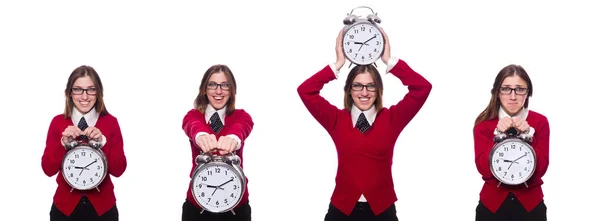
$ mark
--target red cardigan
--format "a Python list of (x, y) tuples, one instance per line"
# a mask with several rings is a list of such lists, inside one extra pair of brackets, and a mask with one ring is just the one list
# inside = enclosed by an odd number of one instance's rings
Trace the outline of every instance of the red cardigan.
[(344, 109), (340, 109), (330, 103), (320, 95), (320, 91), (326, 83), (335, 79), (335, 75), (331, 68), (327, 66), (302, 83), (297, 89), (301, 99), (308, 110), (312, 115), (326, 130), (334, 141), (338, 157), (338, 166), (335, 180), (336, 184), (331, 199), (332, 204), (346, 215), (350, 215), (361, 194), (366, 198), (375, 215), (380, 214), (392, 205), (397, 200), (392, 177), (392, 160), (395, 143), (400, 133), (419, 111), (427, 99), (432, 88), (431, 83), (414, 71), (403, 60), (398, 60), (397, 64), (389, 71), (401, 80), (403, 84), (408, 86), (409, 92), (397, 104), (379, 111), (371, 128), (363, 134), (353, 126), (350, 112)]
[[(114, 187), (110, 176), (106, 176), (102, 183), (98, 186), (100, 193), (95, 189), (84, 191), (79, 191), (75, 189), (70, 193), (71, 188), (64, 179), (60, 171), (63, 157), (66, 152), (66, 148), (61, 144), (62, 133), (67, 127), (73, 125), (71, 118), (65, 118), (63, 113), (54, 117), (50, 124), (47, 136), (45, 149), (41, 161), (42, 168), (45, 174), (50, 177), (58, 174), (56, 178), (58, 186), (54, 195), (53, 202), (60, 211), (69, 217), (83, 195), (87, 196), (99, 216), (111, 209), (116, 203), (116, 198), (114, 192)], [(127, 166), (127, 161), (124, 153), (123, 144), (123, 139), (117, 119), (113, 116), (109, 114), (100, 115), (95, 126), (101, 131), (106, 138), (106, 143), (101, 150), (106, 154), (108, 174), (117, 177), (121, 176), (124, 172)]]
[[(254, 125), (253, 121), (250, 115), (242, 109), (236, 109), (229, 115), (225, 115), (225, 124), (219, 133), (215, 134), (217, 141), (221, 136), (225, 136), (231, 134), (236, 135), (241, 141), (240, 148), (235, 152), (241, 159), (240, 165), (243, 169), (243, 152), (245, 140), (250, 134)], [(209, 124), (206, 122), (204, 114), (192, 108), (184, 117), (182, 127), (189, 140), (191, 148), (192, 154), (191, 162), (192, 166), (189, 177), (191, 178), (196, 167), (195, 159), (200, 153), (200, 148), (196, 145), (195, 140), (196, 135), (200, 132), (205, 132), (209, 134), (214, 134)], [(248, 201), (249, 192), (247, 186), (248, 180), (246, 177), (246, 189), (238, 205), (233, 209), (237, 208)], [(201, 208), (193, 198), (191, 180), (187, 192), (187, 199), (198, 208)]]
[(480, 200), (491, 212), (496, 212), (499, 208), (509, 193), (510, 191), (516, 196), (527, 211), (534, 209), (543, 199), (543, 194), (541, 186), (543, 184), (542, 177), (546, 172), (549, 164), (549, 144), (550, 128), (547, 118), (543, 115), (530, 110), (526, 119), (529, 125), (534, 128), (534, 132), (533, 139), (531, 144), (535, 151), (537, 160), (536, 168), (532, 176), (527, 182), (529, 187), (521, 185), (515, 187), (502, 184), (497, 188), (499, 182), (491, 173), (489, 163), (489, 154), (494, 144), (494, 131), (498, 123), (498, 119), (484, 121), (474, 126), (473, 132), (474, 136), (475, 160), (477, 168), (482, 177), (485, 182), (480, 193)]

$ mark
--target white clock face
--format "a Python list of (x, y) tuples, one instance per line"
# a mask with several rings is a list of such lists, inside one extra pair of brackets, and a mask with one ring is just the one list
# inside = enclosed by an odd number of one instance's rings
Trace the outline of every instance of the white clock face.
[(193, 181), (193, 193), (198, 203), (208, 211), (217, 213), (230, 210), (238, 203), (242, 196), (244, 185), (242, 179), (243, 179), (231, 166), (224, 164), (211, 164), (202, 168), (201, 170), (194, 174)]
[(516, 139), (511, 139), (500, 143), (491, 156), (491, 168), (493, 173), (497, 179), (506, 184), (515, 185), (526, 182), (534, 172), (536, 163), (535, 154), (529, 145)]
[(97, 151), (90, 148), (76, 148), (68, 152), (63, 161), (62, 170), (63, 175), (68, 183), (73, 187), (80, 190), (85, 190), (94, 188), (104, 179), (106, 171), (105, 169), (106, 165), (103, 156), (98, 153)]
[(380, 58), (384, 48), (384, 39), (379, 29), (369, 22), (363, 22), (361, 23), (357, 23), (350, 27), (345, 33), (342, 40), (344, 55), (352, 62), (361, 65), (369, 64), (373, 63)]

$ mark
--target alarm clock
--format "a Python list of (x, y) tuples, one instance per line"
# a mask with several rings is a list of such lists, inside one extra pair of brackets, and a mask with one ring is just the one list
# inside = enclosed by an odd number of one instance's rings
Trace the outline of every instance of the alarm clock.
[(242, 159), (233, 152), (225, 155), (219, 155), (208, 153), (201, 153), (194, 159), (197, 166), (194, 171), (191, 182), (192, 188), (192, 193), (196, 202), (202, 207), (201, 213), (206, 210), (213, 213), (224, 213), (230, 211), (235, 215), (233, 209), (240, 201), (246, 189), (246, 178), (240, 164)]
[(530, 144), (532, 137), (524, 133), (518, 134), (515, 128), (511, 128), (505, 133), (499, 133), (494, 138), (495, 144), (490, 151), (489, 160), (490, 170), (495, 178), (501, 182), (497, 185), (504, 184), (514, 186), (523, 184), (528, 188), (527, 181), (534, 173), (536, 166), (536, 154), (534, 149)]
[[(346, 58), (353, 64), (362, 65), (374, 64), (383, 54), (385, 42), (382, 32), (378, 25), (382, 22), (377, 15), (370, 7), (361, 6), (351, 10), (351, 11), (343, 21), (344, 27), (342, 43), (343, 53)], [(371, 13), (364, 17), (353, 14), (354, 10), (360, 8), (370, 9)]]
[(94, 140), (90, 140), (86, 142), (82, 141), (76, 141), (71, 139), (65, 146), (67, 151), (63, 158), (61, 166), (61, 173), (67, 184), (71, 186), (71, 192), (73, 189), (82, 190), (89, 190), (94, 188), (98, 191), (100, 191), (98, 187), (106, 177), (107, 171), (107, 162), (106, 157), (101, 148), (102, 147), (101, 143)]

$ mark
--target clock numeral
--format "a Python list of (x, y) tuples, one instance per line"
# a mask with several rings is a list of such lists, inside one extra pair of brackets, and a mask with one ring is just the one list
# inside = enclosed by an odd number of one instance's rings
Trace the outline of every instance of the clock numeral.
[(505, 171), (503, 176), (506, 176), (507, 175), (507, 171), (506, 173)]
[(202, 181), (207, 181), (207, 177), (204, 176), (202, 177), (201, 178)]
[(211, 198), (208, 198), (208, 202), (210, 202)]
[(519, 149), (519, 151), (522, 151), (522, 146), (520, 146)]
[(70, 173), (69, 177), (74, 177), (73, 173)]
[(376, 41), (376, 44), (374, 45), (380, 45), (380, 41)]
[(101, 168), (100, 164), (99, 166), (98, 164), (97, 169), (100, 170)]
[[(360, 28), (362, 30), (360, 31), (365, 31), (366, 30), (366, 26), (365, 28), (364, 26)], [(370, 30), (369, 29), (369, 31), (370, 31)]]
[(237, 189), (237, 185), (233, 185), (233, 189), (236, 190)]
[(200, 197), (204, 197), (205, 195), (205, 193), (203, 192), (201, 192)]
[(226, 199), (224, 199), (224, 203), (227, 204), (228, 204), (228, 200)]
[(215, 168), (215, 172), (218, 173), (220, 173), (220, 168)]
[(496, 159), (496, 163), (499, 163), (499, 159)]
[(525, 166), (524, 171), (528, 171), (528, 167), (526, 167)]
[(83, 180), (83, 184), (86, 184), (86, 180)]
[(99, 177), (98, 173), (95, 173), (95, 176), (98, 177)]
[(233, 197), (231, 198), (235, 197), (233, 193), (231, 193), (230, 197)]
[(350, 48), (348, 53), (352, 53), (352, 49)]
[(514, 174), (513, 175), (512, 173), (511, 178), (514, 178)]
[(511, 144), (511, 149), (515, 149), (516, 148), (515, 144)]
[(79, 154), (75, 154), (75, 158), (78, 159), (79, 158)]
[(527, 164), (530, 164), (531, 162), (532, 161), (528, 159), (527, 162)]
[(374, 50), (374, 52), (376, 52), (377, 54), (378, 51), (376, 47)]
[(71, 166), (68, 166), (67, 169), (70, 170), (71, 170)]
[(210, 176), (212, 176), (212, 171), (207, 171), (207, 174)]
[(76, 163), (75, 162), (75, 160), (71, 159), (69, 162), (72, 164)]
[(505, 146), (504, 149), (504, 151), (508, 151), (508, 147)]
[(93, 182), (93, 178), (90, 178), (90, 182)]
[(498, 171), (502, 171), (501, 167), (498, 167)]
[(218, 205), (219, 205), (219, 201), (216, 201), (215, 204)]
[(226, 169), (225, 174), (226, 176), (228, 171)]
[(355, 29), (354, 32), (356, 35), (359, 31)]
[(504, 156), (504, 153), (500, 152), (502, 153), (499, 153), (499, 156), (502, 157)]
[(345, 43), (348, 45), (350, 45), (350, 42)]
[(197, 184), (198, 188), (202, 188), (202, 184), (198, 184), (198, 186)]
[(522, 174), (523, 173), (519, 172), (519, 177), (522, 177)]
[(82, 156), (86, 156), (86, 152), (82, 152), (81, 154)]
[(354, 35), (349, 35), (350, 40), (351, 39), (354, 39)]
[(79, 178), (78, 179), (77, 177), (75, 182), (78, 182)]
[(372, 55), (373, 54), (369, 53), (369, 58), (372, 58)]

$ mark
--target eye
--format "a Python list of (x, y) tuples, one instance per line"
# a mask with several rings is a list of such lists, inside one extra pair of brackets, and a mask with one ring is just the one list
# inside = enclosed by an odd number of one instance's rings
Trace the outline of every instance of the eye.
[(212, 87), (217, 85), (216, 84), (215, 82), (214, 82), (209, 82), (207, 85)]
[(374, 90), (376, 88), (374, 84), (368, 84), (367, 87), (367, 89), (372, 90)]
[(519, 92), (523, 92), (527, 91), (527, 88), (517, 88), (516, 90)]

